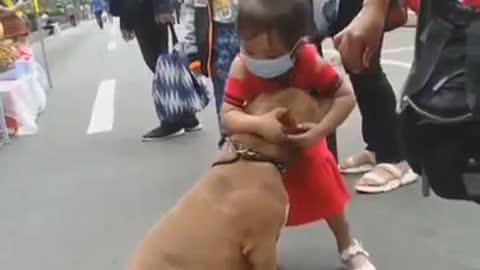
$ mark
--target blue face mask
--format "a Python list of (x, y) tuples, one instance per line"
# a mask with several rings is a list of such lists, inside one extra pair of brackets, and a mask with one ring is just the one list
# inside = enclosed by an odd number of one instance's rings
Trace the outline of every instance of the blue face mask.
[(269, 79), (275, 78), (280, 76), (286, 73), (293, 68), (295, 63), (293, 55), (296, 50), (297, 46), (294, 46), (292, 51), (284, 55), (274, 59), (257, 59), (250, 56), (242, 50), (242, 54), (244, 58), (244, 62), (247, 69), (254, 74), (262, 78)]

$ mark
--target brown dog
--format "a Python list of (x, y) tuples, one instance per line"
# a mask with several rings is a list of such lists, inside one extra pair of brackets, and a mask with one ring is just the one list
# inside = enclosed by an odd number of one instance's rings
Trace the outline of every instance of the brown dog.
[[(256, 162), (242, 158), (234, 159), (238, 155), (229, 145), (222, 150), (220, 161), (227, 161), (226, 164), (213, 166), (183, 198), (146, 236), (140, 245), (129, 269), (135, 270), (276, 270), (276, 245), (279, 234), (286, 221), (288, 208), (288, 197), (281, 181), (282, 176), (275, 164), (268, 162)], [(329, 109), (332, 100), (326, 98), (320, 104), (303, 90), (287, 89), (257, 97), (245, 110), (252, 115), (262, 115), (280, 107), (287, 108), (288, 114), (280, 120), (289, 128), (294, 127), (296, 122), (319, 122)], [(288, 145), (274, 145), (258, 137), (244, 134), (231, 136), (232, 140), (238, 141), (256, 153), (276, 161), (288, 160)]]

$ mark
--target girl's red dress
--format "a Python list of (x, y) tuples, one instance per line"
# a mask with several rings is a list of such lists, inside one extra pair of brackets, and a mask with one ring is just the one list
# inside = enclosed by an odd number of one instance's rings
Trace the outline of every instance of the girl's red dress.
[[(299, 161), (288, 169), (284, 178), (284, 184), (289, 195), (290, 211), (287, 226), (295, 226), (313, 222), (342, 214), (350, 197), (348, 190), (338, 169), (334, 158), (328, 149), (325, 139), (321, 139), (317, 144), (307, 149)], [(337, 89), (341, 80), (335, 69), (328, 64), (318, 69), (317, 59), (318, 54), (314, 45), (304, 45), (297, 50), (295, 68), (284, 78), (279, 80), (263, 79), (245, 70), (245, 77), (241, 80), (229, 78), (226, 85), (225, 96), (225, 102), (239, 107), (243, 106), (264, 91), (273, 91), (290, 87), (300, 88), (306, 91), (317, 91), (332, 95)]]

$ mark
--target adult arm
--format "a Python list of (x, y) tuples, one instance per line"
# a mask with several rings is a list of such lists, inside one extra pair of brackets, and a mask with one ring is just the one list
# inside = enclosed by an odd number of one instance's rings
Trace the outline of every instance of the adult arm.
[[(390, 4), (390, 0), (365, 0), (362, 9), (352, 22), (343, 30), (334, 37), (335, 46), (339, 51), (342, 57), (343, 62), (347, 70), (353, 73), (359, 73), (369, 68), (370, 63), (372, 58), (379, 50), (384, 30), (385, 20)], [(341, 0), (345, 2), (350, 0)]]

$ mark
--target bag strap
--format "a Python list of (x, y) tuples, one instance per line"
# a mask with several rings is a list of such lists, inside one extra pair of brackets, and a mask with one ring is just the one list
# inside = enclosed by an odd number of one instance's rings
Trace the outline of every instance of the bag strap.
[(172, 36), (172, 40), (173, 46), (174, 46), (179, 43), (179, 40), (174, 27), (173, 23), (168, 23), (168, 27), (170, 31)]

